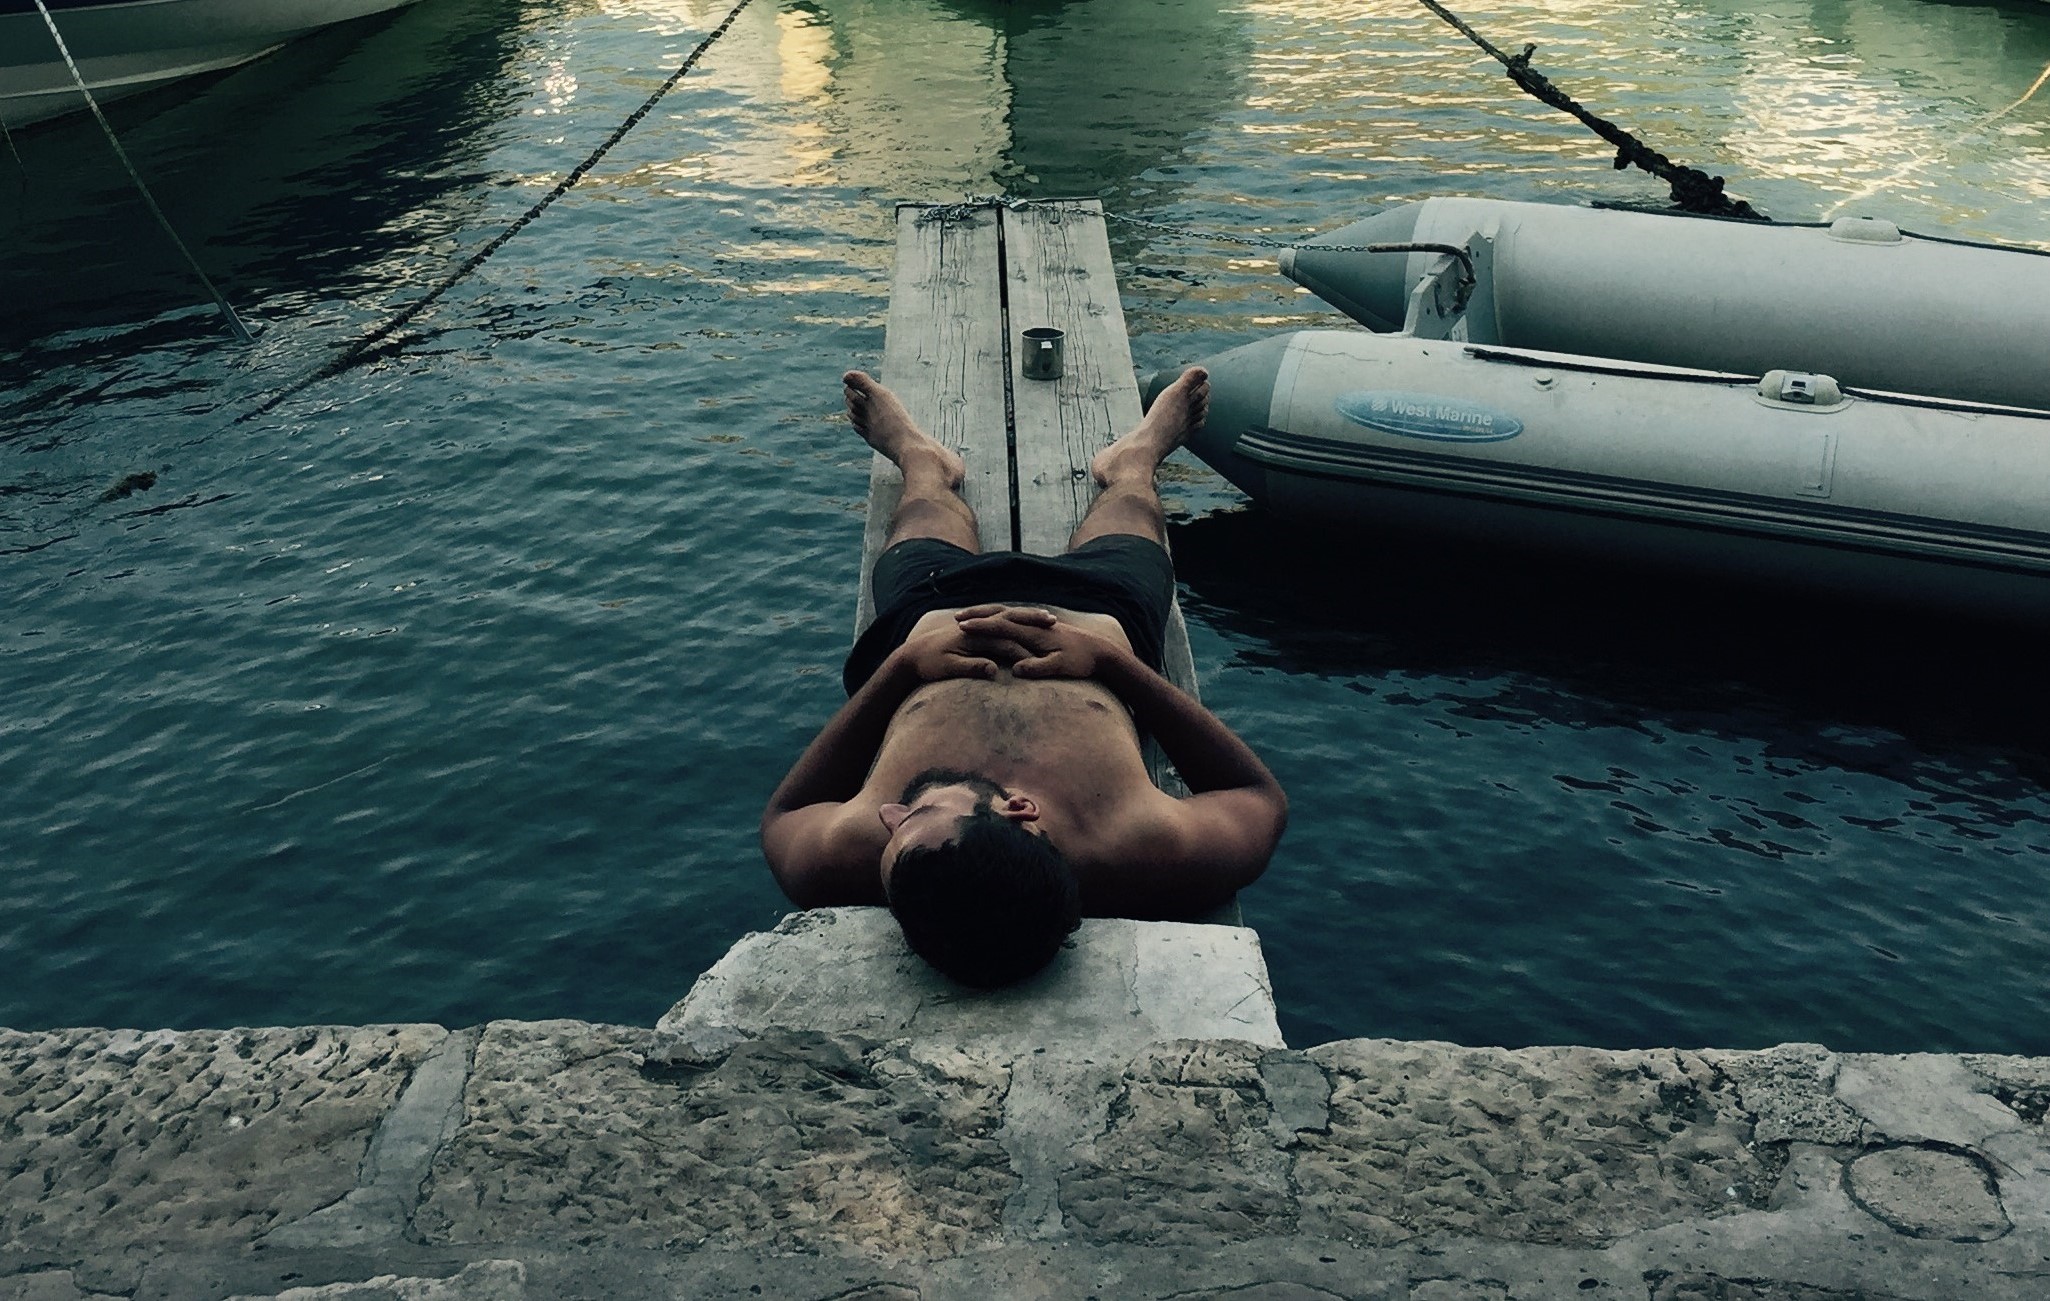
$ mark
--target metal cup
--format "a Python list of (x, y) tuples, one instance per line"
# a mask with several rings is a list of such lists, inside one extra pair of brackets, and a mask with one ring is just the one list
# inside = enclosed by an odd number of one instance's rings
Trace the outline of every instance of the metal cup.
[(1050, 327), (1036, 327), (1024, 330), (1022, 334), (1022, 373), (1026, 378), (1044, 380), (1057, 380), (1064, 374), (1064, 331)]

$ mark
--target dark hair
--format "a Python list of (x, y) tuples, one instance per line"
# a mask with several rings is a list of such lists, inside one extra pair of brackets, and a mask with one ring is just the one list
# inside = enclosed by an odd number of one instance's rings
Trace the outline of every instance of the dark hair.
[(1044, 838), (987, 808), (963, 818), (959, 835), (942, 846), (905, 848), (894, 863), (888, 885), (888, 901), (910, 947), (933, 967), (961, 984), (988, 989), (1025, 979), (1048, 964), (1080, 920), (1077, 880), (1059, 850)]

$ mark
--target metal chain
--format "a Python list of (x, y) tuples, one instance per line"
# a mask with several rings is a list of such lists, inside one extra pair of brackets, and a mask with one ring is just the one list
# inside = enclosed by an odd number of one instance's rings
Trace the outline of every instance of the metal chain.
[(1313, 249), (1319, 252), (1370, 252), (1381, 251), (1380, 245), (1340, 245), (1276, 240), (1262, 237), (1244, 236), (1162, 223), (1122, 214), (1105, 212), (1108, 219), (1157, 231), (1181, 238), (1190, 238), (1252, 247), (1276, 249)]
[[(1178, 237), (1270, 249), (1313, 249), (1319, 252), (1371, 252), (1386, 251), (1383, 245), (1338, 245), (1278, 240), (1168, 224), (1105, 210), (1102, 215), (1108, 220), (1145, 228)], [(972, 197), (956, 203), (928, 205), (917, 219), (919, 223), (963, 221), (980, 209), (994, 206), (1011, 211), (1044, 210), (1056, 212), (1081, 211), (1068, 200), (1042, 200), (993, 195)]]

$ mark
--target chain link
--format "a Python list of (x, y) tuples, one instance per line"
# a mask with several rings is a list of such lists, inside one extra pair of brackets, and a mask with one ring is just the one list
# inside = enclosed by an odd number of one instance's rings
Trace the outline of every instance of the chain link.
[[(1277, 240), (1263, 237), (1247, 236), (1158, 222), (1105, 210), (1102, 215), (1109, 220), (1153, 230), (1176, 237), (1268, 249), (1313, 249), (1319, 252), (1369, 252), (1384, 251), (1379, 245), (1339, 245)], [(931, 222), (955, 222), (966, 220), (979, 210), (995, 206), (1011, 211), (1043, 210), (1058, 213), (1083, 211), (1077, 205), (1061, 200), (1039, 200), (1005, 196), (973, 196), (960, 202), (927, 206), (917, 219), (920, 224)]]
[(1320, 252), (1369, 252), (1380, 251), (1377, 245), (1339, 245), (1293, 241), (1284, 241), (1261, 237), (1237, 235), (1163, 223), (1116, 213), (1105, 212), (1108, 219), (1157, 231), (1181, 238), (1186, 238), (1268, 249), (1313, 249)]

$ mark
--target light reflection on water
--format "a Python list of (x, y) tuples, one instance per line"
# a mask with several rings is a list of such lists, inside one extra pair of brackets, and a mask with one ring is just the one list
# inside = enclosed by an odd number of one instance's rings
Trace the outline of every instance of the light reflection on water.
[[(263, 334), (252, 354), (229, 350), (83, 124), (23, 136), (22, 185), (0, 190), (0, 439), (0, 669), (9, 689), (0, 720), (0, 950), (11, 963), (0, 1024), (204, 1024), (567, 1015), (646, 1022), (737, 937), (780, 911), (752, 845), (760, 799), (835, 701), (867, 460), (833, 410), (833, 376), (879, 354), (897, 199), (1098, 193), (1113, 211), (1204, 229), (1295, 237), (1400, 199), (1451, 190), (1529, 199), (1657, 199), (1576, 124), (1518, 95), (1486, 57), (1409, 3), (922, 0), (757, 1), (693, 76), (582, 184), (427, 317), (408, 352), (305, 392), (258, 422), (228, 421), (407, 302), (536, 199), (650, 93), (729, 5), (692, 0), (434, 0), (117, 116), (179, 226)], [(1377, 1032), (1497, 1042), (1752, 1043), (1799, 1037), (1850, 1047), (2045, 1050), (2043, 711), (2027, 645), (1929, 645), (1869, 616), (1636, 580), (1637, 600), (1496, 559), (1323, 548), (1277, 531), (1199, 464), (1175, 463), (1166, 482), (1206, 693), (1291, 785), (1296, 821), (1275, 871), (1249, 895), (1295, 1041)], [(1786, 219), (1852, 208), (1968, 235), (2044, 244), (2047, 100), (1986, 124), (2050, 62), (2050, 12), (1890, 0), (1675, 5), (1584, 2), (1462, 11), (1584, 101)], [(1140, 366), (1168, 365), (1332, 316), (1247, 250), (1118, 224), (1111, 232)], [(156, 486), (103, 502), (111, 484), (147, 469)]]

